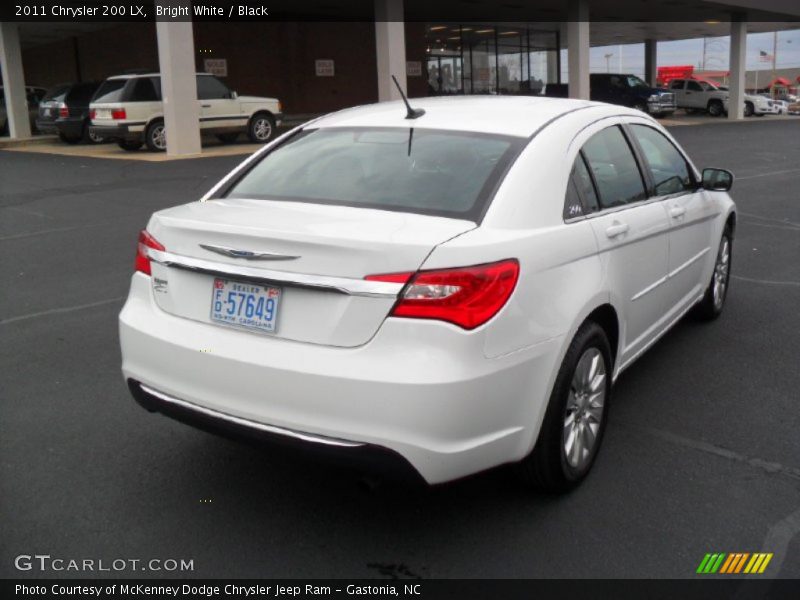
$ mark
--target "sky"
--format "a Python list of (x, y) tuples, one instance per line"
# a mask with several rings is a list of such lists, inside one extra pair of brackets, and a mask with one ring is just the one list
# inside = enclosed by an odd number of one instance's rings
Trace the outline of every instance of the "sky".
[[(644, 76), (644, 44), (630, 44), (598, 47), (590, 48), (590, 67), (592, 72), (606, 72), (607, 64), (611, 72), (633, 73), (640, 76)], [(658, 42), (657, 61), (658, 66), (692, 65), (697, 69), (702, 69), (703, 53), (703, 38), (685, 40)], [(777, 59), (776, 68), (800, 68), (800, 29), (778, 32)], [(747, 35), (747, 70), (772, 70), (772, 62), (759, 62), (759, 50), (772, 54), (773, 50), (773, 32), (753, 33)], [(706, 38), (706, 49), (705, 70), (729, 70), (729, 35), (711, 38)], [(562, 52), (562, 65), (566, 65), (566, 51)], [(611, 54), (607, 62), (605, 54)]]

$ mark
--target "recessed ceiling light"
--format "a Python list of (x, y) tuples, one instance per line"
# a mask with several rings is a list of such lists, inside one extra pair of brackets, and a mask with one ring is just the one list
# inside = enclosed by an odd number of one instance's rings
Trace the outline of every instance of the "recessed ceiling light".
[(430, 31), (437, 31), (446, 29), (447, 27), (443, 25), (438, 25), (440, 26), (434, 26), (430, 27)]

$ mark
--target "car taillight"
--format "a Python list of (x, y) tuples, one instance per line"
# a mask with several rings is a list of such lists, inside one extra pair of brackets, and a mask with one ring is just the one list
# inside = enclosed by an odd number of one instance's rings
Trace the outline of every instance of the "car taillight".
[(59, 106), (59, 117), (64, 118), (68, 117), (69, 115), (69, 111), (67, 105), (63, 103), (62, 102)]
[(93, 120), (96, 119), (96, 111), (95, 109), (91, 109), (89, 113), (89, 117)]
[(123, 109), (113, 109), (111, 112), (111, 118), (115, 120), (122, 120), (126, 119), (126, 111), (123, 107)]
[(485, 323), (498, 313), (508, 300), (515, 287), (519, 274), (519, 262), (513, 258), (499, 262), (468, 267), (417, 272), (416, 274), (400, 273), (366, 276), (368, 280), (400, 283), (407, 282), (390, 316), (441, 320), (453, 323), (465, 329), (473, 329)]
[(150, 260), (147, 254), (147, 248), (150, 248), (161, 251), (165, 251), (165, 247), (152, 237), (146, 230), (142, 230), (139, 234), (138, 238), (137, 251), (135, 261), (135, 271), (143, 273), (147, 275), (151, 275), (151, 265)]

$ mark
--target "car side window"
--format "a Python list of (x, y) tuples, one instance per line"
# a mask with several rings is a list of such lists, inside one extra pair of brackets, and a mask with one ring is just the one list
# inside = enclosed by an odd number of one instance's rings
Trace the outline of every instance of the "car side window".
[(586, 160), (597, 188), (599, 206), (604, 209), (623, 205), (645, 199), (646, 195), (644, 181), (633, 153), (619, 126), (611, 126), (594, 135), (583, 147), (582, 152)]
[(146, 77), (141, 77), (136, 80), (131, 92), (130, 101), (137, 102), (157, 101), (161, 99), (160, 94), (160, 85), (157, 86), (156, 83), (160, 83), (156, 78)]
[(565, 220), (592, 213), (600, 209), (593, 181), (583, 157), (580, 153), (576, 158), (569, 180), (565, 202), (563, 216)]
[(201, 75), (197, 75), (197, 89), (198, 99), (202, 100), (230, 98), (230, 91), (227, 86), (213, 76)]
[(684, 80), (676, 79), (677, 80), (673, 80), (670, 84), (670, 89), (675, 90), (682, 90), (684, 86)]
[(630, 129), (635, 137), (649, 167), (653, 177), (656, 196), (680, 193), (694, 188), (695, 184), (687, 161), (669, 140), (661, 133), (651, 127), (643, 125), (630, 125)]
[(696, 81), (689, 81), (687, 85), (687, 89), (691, 91), (696, 91), (701, 92), (703, 91), (703, 87)]

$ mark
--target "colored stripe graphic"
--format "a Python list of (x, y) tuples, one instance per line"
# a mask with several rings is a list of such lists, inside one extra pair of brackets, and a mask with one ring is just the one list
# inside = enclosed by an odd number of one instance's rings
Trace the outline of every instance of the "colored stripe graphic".
[(705, 572), (705, 568), (711, 557), (711, 556), (712, 555), (707, 553), (701, 562), (697, 569), (696, 573), (703, 573)]
[(770, 553), (707, 553), (702, 560), (697, 569), (696, 573), (701, 574), (713, 574), (717, 573), (722, 574), (762, 574), (766, 569), (774, 554)]
[(720, 570), (720, 573), (727, 573), (731, 572), (731, 570), (735, 562), (735, 554), (729, 554), (728, 557), (723, 564)]
[(773, 556), (773, 553), (767, 553), (764, 560), (761, 564), (760, 568), (758, 572), (760, 574), (764, 572), (767, 566), (771, 560)]

